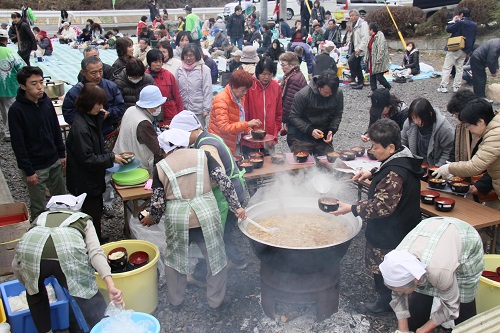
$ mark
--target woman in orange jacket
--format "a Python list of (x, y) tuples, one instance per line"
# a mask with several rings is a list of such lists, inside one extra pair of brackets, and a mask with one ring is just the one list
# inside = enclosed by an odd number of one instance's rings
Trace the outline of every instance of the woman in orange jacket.
[(252, 128), (262, 126), (262, 122), (258, 119), (254, 119), (246, 121), (244, 108), (245, 102), (245, 95), (247, 91), (253, 84), (253, 80), (251, 75), (243, 70), (237, 70), (231, 75), (229, 84), (219, 93), (213, 99), (208, 130), (209, 132), (217, 135), (222, 138), (231, 151), (233, 155), (239, 155), (240, 151), (235, 148), (240, 144), (241, 136), (249, 132)]

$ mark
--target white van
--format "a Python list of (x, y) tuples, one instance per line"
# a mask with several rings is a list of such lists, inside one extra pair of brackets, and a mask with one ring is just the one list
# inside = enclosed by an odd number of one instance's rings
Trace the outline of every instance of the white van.
[[(297, 0), (287, 0), (287, 20), (292, 20), (294, 16), (300, 16), (300, 2)], [(243, 13), (249, 12), (252, 6), (256, 6), (258, 12), (260, 9), (260, 0), (242, 0), (241, 3)], [(330, 10), (333, 14), (337, 9), (337, 0), (320, 0), (320, 5), (324, 7), (326, 11)], [(229, 3), (224, 6), (223, 16), (227, 17), (234, 13), (234, 8), (238, 5), (238, 1)], [(275, 1), (268, 0), (268, 20), (272, 20), (273, 13), (276, 3)]]

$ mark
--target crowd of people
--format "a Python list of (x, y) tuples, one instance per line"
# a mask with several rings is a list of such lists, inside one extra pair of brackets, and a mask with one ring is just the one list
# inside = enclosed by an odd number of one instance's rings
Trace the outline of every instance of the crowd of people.
[[(307, 151), (316, 157), (332, 152), (344, 110), (344, 96), (337, 71), (341, 48), (345, 48), (352, 79), (350, 89), (363, 90), (366, 71), (372, 92), (368, 129), (361, 139), (372, 144), (372, 151), (381, 164), (380, 168), (358, 172), (354, 180), (372, 178), (368, 199), (353, 205), (341, 203), (336, 215), (351, 213), (366, 220), (366, 264), (373, 276), (379, 298), (365, 307), (373, 313), (396, 311), (399, 330), (425, 332), (450, 319), (466, 320), (475, 314), (473, 293), (477, 287), (477, 271), (482, 265), (482, 248), (473, 230), (458, 221), (419, 221), (419, 192), (423, 164), (439, 166), (434, 177), (485, 175), (471, 190), (475, 196), (499, 193), (500, 168), (496, 146), (500, 125), (491, 105), (484, 97), (485, 67), (489, 67), (492, 75), (498, 73), (499, 39), (493, 39), (473, 51), (476, 27), (467, 9), (461, 9), (448, 28), (449, 33), (467, 33), (465, 49), (447, 52), (439, 92), (446, 92), (451, 66), (456, 68), (453, 92), (447, 110), (460, 120), (455, 129), (429, 99), (418, 97), (406, 103), (394, 95), (384, 75), (389, 69), (389, 55), (384, 35), (375, 22), (367, 23), (355, 9), (350, 11), (350, 24), (344, 36), (329, 12), (325, 12), (319, 1), (314, 1), (311, 18), (298, 20), (291, 30), (282, 18), (276, 17), (277, 27), (260, 24), (260, 15), (254, 6), (246, 17), (239, 4), (227, 21), (220, 17), (203, 22), (188, 4), (179, 25), (166, 25), (169, 13), (160, 14), (154, 0), (149, 0), (150, 17), (142, 16), (137, 26), (138, 44), (114, 30), (104, 36), (101, 26), (89, 19), (85, 28), (77, 34), (66, 11), (61, 11), (60, 29), (57, 36), (60, 44), (82, 41), (100, 41), (115, 48), (118, 58), (112, 65), (103, 63), (99, 57), (98, 43), (86, 46), (77, 83), (66, 93), (62, 107), (64, 119), (71, 127), (67, 140), (63, 141), (53, 103), (44, 92), (43, 71), (29, 64), (30, 53), (40, 47), (48, 57), (54, 48), (46, 32), (30, 26), (30, 21), (17, 12), (12, 14), (13, 25), (8, 31), (0, 29), (0, 58), (11, 62), (12, 68), (5, 80), (7, 89), (0, 91), (2, 118), (30, 198), (31, 217), (42, 230), (48, 220), (60, 229), (71, 225), (90, 237), (78, 243), (93, 249), (91, 263), (106, 279), (108, 273), (102, 266), (102, 253), (94, 249), (94, 243), (108, 241), (101, 229), (102, 215), (113, 215), (110, 167), (126, 162), (119, 153), (132, 151), (140, 163), (153, 177), (150, 215), (140, 221), (145, 226), (156, 224), (165, 216), (167, 244), (166, 273), (169, 303), (175, 307), (182, 305), (189, 276), (187, 247), (192, 242), (197, 243), (208, 264), (206, 279), (208, 304), (217, 311), (224, 307), (228, 268), (245, 268), (240, 245), (234, 241), (237, 219), (246, 217), (245, 206), (248, 201), (248, 191), (234, 157), (256, 149), (271, 155), (280, 135), (285, 135), (290, 151)], [(85, 199), (78, 208), (81, 212), (50, 214), (46, 212), (46, 188), (55, 196), (69, 193), (77, 197), (85, 194)], [(452, 253), (449, 271), (457, 270), (457, 276), (447, 275), (432, 254), (450, 239), (465, 245), (446, 250)], [(407, 43), (402, 66), (410, 76), (420, 74), (419, 53), (414, 42)], [(473, 92), (460, 88), (464, 58), (469, 55), (476, 79)], [(41, 257), (32, 266), (40, 265), (39, 278), (51, 273), (72, 278), (64, 263), (54, 268), (46, 264), (52, 257)], [(220, 80), (215, 57), (227, 57), (229, 78), (223, 89), (214, 96), (212, 85)], [(265, 144), (245, 141), (243, 136), (262, 128), (275, 139)], [(428, 298), (434, 292), (441, 296), (442, 309), (429, 318)], [(417, 309), (402, 296), (416, 289), (426, 305)], [(122, 303), (122, 293), (107, 279), (110, 297)], [(432, 244), (423, 243), (429, 228), (439, 229)], [(77, 294), (87, 299), (95, 296), (93, 285), (83, 285), (84, 293)], [(36, 316), (37, 327), (47, 328), (48, 316)], [(476, 260), (468, 272), (462, 259), (473, 255)], [(18, 258), (22, 277), (27, 277), (23, 256), (20, 251)], [(6, 47), (9, 38), (18, 45), (18, 53)], [(398, 259), (405, 263), (406, 275), (397, 269)], [(302, 60), (307, 66), (307, 78), (300, 69)], [(471, 279), (466, 283), (456, 281), (459, 275)], [(28, 291), (35, 296), (40, 292), (34, 285)], [(278, 64), (285, 75), (277, 80)], [(289, 38), (290, 43), (283, 47), (281, 38)], [(497, 194), (491, 205), (500, 206)]]

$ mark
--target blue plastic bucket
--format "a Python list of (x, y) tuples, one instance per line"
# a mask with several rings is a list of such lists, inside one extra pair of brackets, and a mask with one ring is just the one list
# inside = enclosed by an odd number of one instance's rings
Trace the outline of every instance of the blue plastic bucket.
[[(149, 332), (154, 333), (159, 333), (160, 331), (160, 324), (158, 320), (154, 317), (152, 315), (140, 312), (133, 312), (131, 318), (134, 322), (138, 322), (143, 320), (147, 320), (154, 324), (153, 328), (149, 327)], [(94, 326), (90, 333), (102, 333), (102, 329), (103, 323), (111, 319), (107, 318), (103, 318), (98, 324)]]

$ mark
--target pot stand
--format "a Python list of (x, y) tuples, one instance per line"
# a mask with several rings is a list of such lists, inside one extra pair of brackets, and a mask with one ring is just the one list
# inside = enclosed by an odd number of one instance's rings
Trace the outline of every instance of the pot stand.
[(316, 321), (322, 321), (328, 318), (338, 311), (339, 299), (340, 264), (335, 265), (323, 271), (302, 274), (279, 271), (272, 266), (261, 262), (261, 301), (264, 313), (271, 319), (275, 319), (275, 302), (278, 301), (295, 304), (316, 304)]

